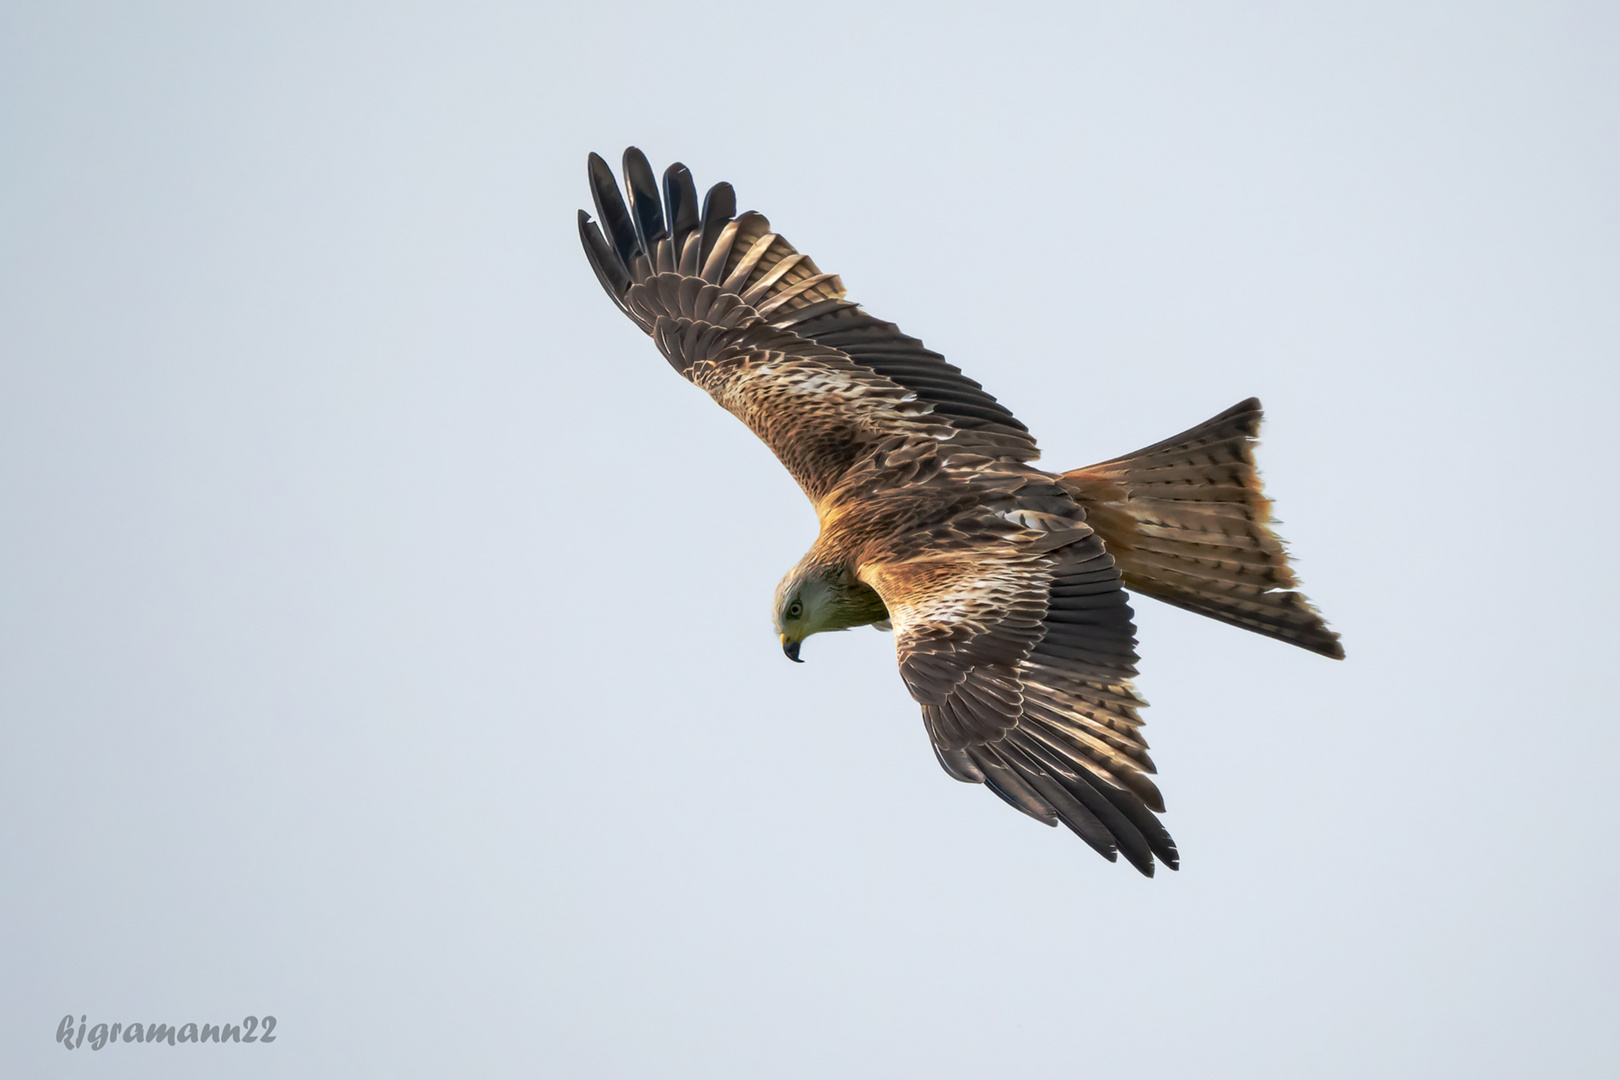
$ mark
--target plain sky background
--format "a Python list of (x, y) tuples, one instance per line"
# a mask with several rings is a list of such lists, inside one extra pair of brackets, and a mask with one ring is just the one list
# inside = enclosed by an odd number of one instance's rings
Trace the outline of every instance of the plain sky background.
[[(1613, 1077), (1620, 1069), (1620, 731), (1616, 724), (1615, 422), (1620, 354), (1620, 11), (1606, 3), (685, 4), (80, 4), (11, 2), (0, 8), (0, 1067), (4, 1077)], [(1184, 868), (1149, 881), (942, 774), (881, 633), (818, 636), (791, 666), (769, 630), (772, 587), (814, 537), (812, 510), (762, 445), (668, 367), (602, 294), (577, 245), (586, 153), (635, 145), (736, 191), (867, 305), (950, 357), (1021, 415), (1057, 469), (1123, 454), (1257, 393), (1269, 410), (1261, 461), (1307, 590), (1347, 641), (1343, 665), (1143, 600), (1137, 604), (1148, 727)], [(52, 1035), (67, 1012), (111, 1023), (279, 1018), (274, 1046), (60, 1048)]]

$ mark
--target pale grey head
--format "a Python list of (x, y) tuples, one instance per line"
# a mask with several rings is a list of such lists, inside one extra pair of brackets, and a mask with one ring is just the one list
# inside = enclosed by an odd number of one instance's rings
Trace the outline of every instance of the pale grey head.
[(785, 654), (793, 661), (800, 662), (799, 649), (804, 639), (815, 633), (872, 624), (888, 618), (887, 609), (875, 591), (857, 579), (852, 569), (841, 565), (829, 565), (818, 561), (812, 551), (779, 582), (773, 602), (773, 621)]

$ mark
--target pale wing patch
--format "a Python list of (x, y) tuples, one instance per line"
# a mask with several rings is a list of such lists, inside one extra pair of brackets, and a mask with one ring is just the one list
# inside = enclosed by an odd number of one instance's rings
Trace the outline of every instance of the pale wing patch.
[(1020, 508), (1010, 510), (1002, 510), (992, 511), (997, 517), (1031, 531), (1044, 533), (1053, 532), (1074, 532), (1077, 524), (1072, 515), (1046, 513)]
[[(757, 412), (766, 407), (795, 409), (832, 419), (851, 428), (863, 427), (874, 433), (909, 433), (915, 429), (915, 419), (931, 413), (931, 407), (886, 379), (848, 367), (835, 366), (837, 359), (786, 356), (776, 353), (754, 354), (737, 364), (718, 361), (697, 381), (724, 407), (738, 415)], [(797, 403), (782, 399), (803, 399)]]
[(1037, 642), (1044, 613), (1048, 559), (1005, 550), (991, 550), (970, 557), (932, 557), (859, 567), (857, 575), (879, 593), (890, 613), (902, 677), (916, 700), (925, 705), (943, 706), (976, 669), (997, 686), (990, 709), (999, 720), (1016, 719), (1017, 679), (1011, 672)]
[(787, 354), (769, 349), (750, 351), (732, 350), (689, 367), (688, 377), (768, 444), (813, 500), (819, 499), (872, 443), (887, 436), (950, 437), (952, 429), (933, 420), (931, 406), (889, 380), (860, 369), (835, 356)]

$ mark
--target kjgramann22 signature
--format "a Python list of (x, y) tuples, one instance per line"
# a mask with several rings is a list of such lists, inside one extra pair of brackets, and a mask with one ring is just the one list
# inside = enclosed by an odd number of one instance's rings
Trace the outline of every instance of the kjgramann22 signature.
[(275, 1041), (276, 1017), (269, 1015), (262, 1017), (263, 1032), (258, 1032), (261, 1022), (260, 1018), (252, 1015), (244, 1017), (241, 1024), (209, 1024), (185, 1023), (177, 1029), (168, 1024), (100, 1023), (87, 1028), (87, 1016), (81, 1015), (75, 1032), (74, 1017), (70, 1014), (64, 1016), (57, 1028), (56, 1040), (72, 1051), (85, 1043), (88, 1034), (91, 1050), (99, 1050), (108, 1044), (120, 1041), (148, 1043), (164, 1042), (168, 1044), (213, 1042), (268, 1043)]

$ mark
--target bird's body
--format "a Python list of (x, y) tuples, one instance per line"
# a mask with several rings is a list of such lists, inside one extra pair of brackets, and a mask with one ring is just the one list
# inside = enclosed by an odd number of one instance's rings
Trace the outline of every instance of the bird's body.
[(776, 591), (775, 622), (784, 649), (793, 660), (810, 634), (865, 625), (892, 625), (902, 679), (920, 706), (939, 762), (956, 779), (985, 784), (1010, 804), (1051, 825), (1061, 821), (1111, 860), (1119, 850), (1146, 875), (1158, 860), (1178, 866), (1176, 847), (1155, 815), (1163, 809), (1139, 727), (1134, 629), (1126, 588), (1329, 655), (1342, 656), (1336, 637), (1297, 591), (1253, 466), (1252, 446), (1261, 411), (1252, 399), (1168, 441), (1087, 469), (1052, 475), (1031, 465), (1039, 451), (1024, 424), (942, 357), (845, 299), (841, 282), (795, 251), (757, 214), (736, 215), (730, 185), (717, 185), (699, 209), (690, 175), (678, 164), (665, 173), (662, 200), (646, 158), (633, 148), (625, 154), (626, 205), (605, 163), (592, 154), (589, 174), (605, 236), (582, 210), (579, 223), (587, 254), (607, 293), (653, 338), (673, 367), (749, 426), (774, 451), (816, 507), (821, 534)]

